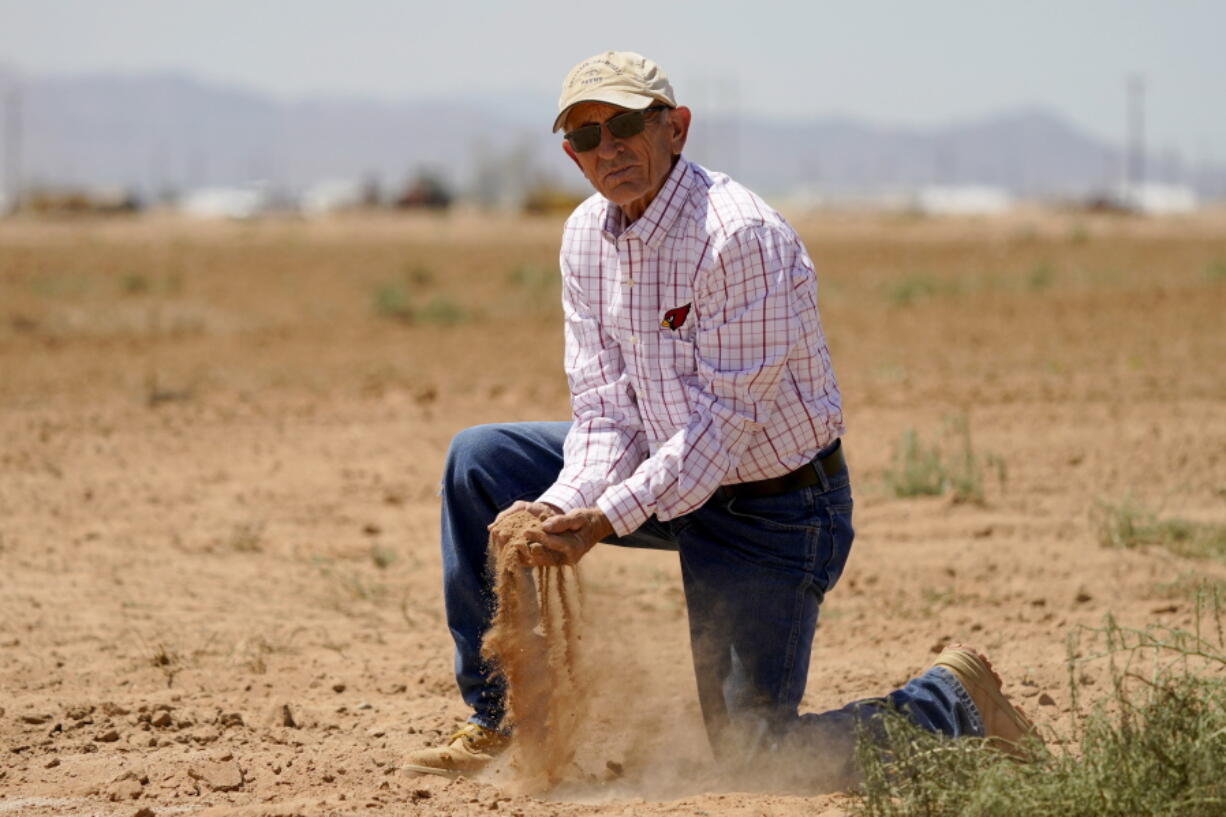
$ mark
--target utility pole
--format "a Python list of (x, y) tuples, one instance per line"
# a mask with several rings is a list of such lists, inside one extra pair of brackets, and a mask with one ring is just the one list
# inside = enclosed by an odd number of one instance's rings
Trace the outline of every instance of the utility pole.
[(1128, 78), (1127, 87), (1127, 152), (1125, 170), (1125, 191), (1129, 198), (1135, 197), (1145, 182), (1144, 106), (1145, 98), (1144, 79), (1139, 75), (1134, 75)]
[(14, 211), (19, 210), (22, 189), (21, 170), (21, 142), (22, 130), (21, 119), (22, 115), (20, 90), (14, 85), (8, 92), (5, 102), (5, 189), (10, 199), (8, 206)]

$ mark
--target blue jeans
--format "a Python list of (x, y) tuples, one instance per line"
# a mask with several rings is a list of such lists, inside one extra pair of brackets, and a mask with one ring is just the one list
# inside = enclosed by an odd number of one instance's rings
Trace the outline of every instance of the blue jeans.
[[(841, 574), (852, 542), (850, 478), (846, 470), (829, 477), (818, 470), (822, 483), (776, 496), (758, 498), (730, 497), (721, 490), (699, 509), (668, 522), (652, 518), (631, 535), (607, 539), (610, 544), (671, 550), (679, 554), (700, 704), (712, 748), (720, 759), (748, 760), (798, 748), (843, 757), (850, 769), (855, 733), (885, 706), (901, 712), (922, 728), (952, 736), (983, 734), (982, 722), (964, 687), (944, 668), (932, 669), (883, 698), (856, 702), (828, 713), (799, 715), (820, 605)], [(493, 602), (486, 555), (489, 525), (498, 512), (518, 500), (535, 500), (554, 482), (563, 465), (562, 444), (570, 424), (563, 422), (477, 425), (456, 435), (448, 452), (442, 489), (441, 536), (447, 621), (456, 645), (455, 670), (461, 695), (474, 712), (471, 721), (495, 729), (502, 719), (503, 687), (480, 658), (480, 640), (489, 624)]]

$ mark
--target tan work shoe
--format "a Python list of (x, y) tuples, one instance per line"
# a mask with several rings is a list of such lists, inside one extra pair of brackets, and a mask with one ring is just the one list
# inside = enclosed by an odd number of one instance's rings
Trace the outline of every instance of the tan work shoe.
[(1042, 742), (1034, 725), (1019, 708), (1015, 707), (1003, 693), (1001, 679), (984, 656), (972, 648), (958, 644), (946, 646), (933, 665), (946, 668), (959, 680), (970, 696), (981, 716), (985, 736), (993, 747), (1021, 759), (1028, 759), (1030, 755), (1023, 746), (1028, 741)]
[(418, 750), (408, 755), (401, 769), (407, 773), (432, 774), (450, 777), (479, 771), (491, 762), (509, 743), (509, 737), (474, 723), (466, 723), (447, 739), (446, 745)]

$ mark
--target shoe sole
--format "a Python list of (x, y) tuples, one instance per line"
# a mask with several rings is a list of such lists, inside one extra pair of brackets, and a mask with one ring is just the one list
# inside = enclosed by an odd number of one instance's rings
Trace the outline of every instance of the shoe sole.
[[(1003, 712), (1020, 736), (1016, 739), (1009, 739), (997, 736), (988, 736), (989, 740), (1004, 744), (1014, 755), (1021, 750), (1020, 741), (1037, 738), (1037, 731), (1032, 721), (1003, 694), (1001, 679), (985, 656), (970, 648), (960, 645), (946, 647), (933, 666), (943, 666), (953, 672), (965, 686), (970, 685), (985, 693), (998, 711)], [(980, 712), (981, 717), (986, 725), (986, 713)]]
[(415, 764), (405, 764), (400, 767), (400, 773), (407, 775), (422, 774), (453, 778), (466, 774), (466, 772), (459, 770), (451, 770), (434, 767)]

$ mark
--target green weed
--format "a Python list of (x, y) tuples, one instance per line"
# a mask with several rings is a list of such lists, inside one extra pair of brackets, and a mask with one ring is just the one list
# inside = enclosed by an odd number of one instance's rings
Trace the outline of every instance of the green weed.
[(90, 289), (90, 280), (85, 274), (72, 272), (42, 273), (30, 281), (30, 289), (36, 294), (45, 298), (65, 298), (69, 299), (78, 298), (86, 294)]
[(909, 497), (942, 494), (945, 488), (945, 474), (940, 452), (936, 447), (927, 447), (920, 443), (917, 433), (911, 428), (903, 432), (894, 456), (894, 467), (886, 472), (885, 477), (887, 486), (895, 497)]
[(1099, 501), (1092, 511), (1092, 517), (1096, 524), (1099, 540), (1104, 546), (1129, 549), (1145, 546), (1160, 546), (1177, 555), (1193, 558), (1226, 558), (1226, 524), (1195, 522), (1179, 518), (1163, 519), (1129, 499), (1116, 504)]
[(560, 287), (560, 278), (555, 267), (531, 263), (514, 266), (507, 274), (507, 283), (516, 291), (515, 309), (521, 313), (543, 316), (552, 316), (557, 312)]
[(896, 448), (893, 464), (884, 474), (887, 490), (894, 496), (900, 498), (951, 494), (955, 501), (980, 503), (984, 501), (984, 469), (993, 469), (1002, 488), (1007, 480), (1005, 461), (993, 454), (981, 455), (974, 450), (966, 416), (958, 416), (947, 420), (945, 426), (946, 441), (954, 446), (952, 452), (937, 445), (928, 446), (922, 443), (913, 429), (904, 431)]
[(1046, 261), (1037, 265), (1030, 270), (1026, 279), (1026, 288), (1033, 292), (1038, 292), (1048, 289), (1051, 285), (1055, 276), (1055, 271), (1052, 265)]
[(1218, 283), (1226, 283), (1226, 259), (1216, 259), (1204, 268), (1204, 277), (1211, 282)]
[(406, 281), (416, 289), (423, 289), (432, 285), (435, 281), (435, 273), (427, 267), (417, 264), (411, 264), (406, 267), (405, 274)]
[(348, 603), (358, 601), (380, 603), (387, 597), (388, 589), (383, 583), (367, 579), (360, 570), (339, 568), (332, 560), (316, 556), (311, 559), (321, 576), (329, 582), (331, 602), (338, 610), (346, 612)]
[(160, 671), (165, 679), (167, 688), (171, 688), (177, 675), (184, 669), (181, 658), (178, 653), (168, 647), (163, 643), (159, 642), (147, 651), (147, 660), (149, 664)]
[(230, 535), (228, 543), (231, 550), (242, 553), (262, 552), (265, 524), (261, 522), (245, 522), (235, 526)]
[(152, 289), (152, 285), (148, 276), (140, 273), (128, 273), (121, 278), (120, 287), (124, 295), (135, 295), (146, 294)]
[(157, 277), (140, 272), (131, 271), (123, 275), (119, 281), (119, 287), (120, 293), (126, 296), (135, 296), (151, 294), (174, 295), (181, 294), (183, 287), (183, 275), (176, 270)]
[[(1226, 813), (1226, 651), (1222, 633), (1223, 595), (1198, 595), (1195, 632), (1163, 627), (1128, 629), (1108, 618), (1104, 626), (1075, 632), (1069, 641), (1069, 684), (1075, 724), (1070, 735), (1055, 735), (1049, 750), (1032, 743), (1027, 749), (1031, 762), (1016, 762), (973, 738), (952, 740), (921, 731), (897, 713), (883, 712), (862, 728), (856, 756), (863, 782), (853, 796), (852, 813), (864, 817), (1126, 817), (1145, 815), (1212, 817)], [(1105, 697), (1089, 708), (1082, 707), (1079, 674), (1089, 662), (1106, 662), (1110, 680)]]
[(1209, 578), (1196, 573), (1186, 572), (1177, 576), (1174, 580), (1155, 584), (1153, 590), (1154, 595), (1160, 598), (1181, 600), (1194, 599), (1200, 594), (1219, 594), (1222, 598), (1226, 598), (1226, 580)]
[(468, 321), (471, 317), (470, 311), (446, 295), (435, 295), (422, 307), (414, 313), (414, 319), (421, 323), (435, 325), (450, 326)]
[(940, 589), (929, 587), (923, 587), (920, 594), (921, 604), (920, 615), (924, 618), (929, 618), (940, 611), (966, 600), (951, 587)]
[(471, 318), (470, 311), (446, 295), (437, 293), (433, 295), (423, 304), (417, 305), (410, 293), (409, 286), (401, 282), (387, 282), (377, 286), (372, 295), (372, 309), (379, 317), (407, 323), (413, 323), (448, 326), (464, 322)]
[(370, 556), (373, 563), (376, 567), (382, 570), (386, 569), (396, 562), (397, 558), (396, 552), (392, 549), (388, 547), (376, 544), (371, 546), (370, 551)]
[(402, 282), (388, 282), (377, 286), (372, 295), (372, 308), (379, 317), (407, 322), (411, 321), (413, 317), (413, 312), (407, 287)]
[(922, 299), (930, 297), (942, 292), (944, 288), (927, 276), (917, 275), (912, 275), (905, 278), (892, 282), (886, 290), (886, 299), (891, 305), (899, 307), (907, 307)]
[(558, 272), (543, 265), (533, 264), (521, 264), (511, 269), (508, 275), (508, 283), (519, 288), (531, 291), (539, 291), (548, 289), (559, 281)]

